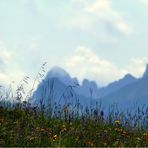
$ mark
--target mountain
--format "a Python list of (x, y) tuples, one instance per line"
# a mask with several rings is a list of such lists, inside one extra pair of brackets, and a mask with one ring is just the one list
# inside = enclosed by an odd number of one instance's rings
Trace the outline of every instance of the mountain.
[(80, 86), (76, 88), (76, 91), (77, 93), (86, 97), (88, 97), (96, 99), (98, 98), (98, 95), (99, 89), (95, 81), (89, 81), (88, 79), (84, 79), (82, 83), (82, 85), (80, 85)]
[(70, 75), (63, 69), (57, 66), (54, 66), (47, 74), (46, 78), (44, 79), (46, 80), (54, 78), (57, 78), (62, 82), (67, 85), (74, 85), (74, 82)]
[(98, 94), (99, 98), (101, 98), (108, 95), (109, 94), (115, 92), (121, 88), (127, 85), (132, 84), (132, 83), (137, 81), (137, 79), (130, 74), (125, 75), (122, 79), (121, 79), (112, 83), (111, 83), (107, 86), (99, 89), (99, 93)]
[(148, 63), (146, 66), (146, 69), (143, 75), (143, 78), (148, 77)]
[(56, 103), (58, 105), (70, 104), (73, 106), (78, 103), (79, 103), (84, 107), (88, 106), (91, 104), (89, 103), (94, 103), (97, 101), (101, 101), (103, 106), (107, 107), (112, 104), (117, 104), (120, 109), (130, 108), (135, 102), (139, 105), (148, 104), (148, 64), (142, 78), (137, 79), (130, 74), (125, 75), (123, 78), (110, 84), (106, 87), (100, 88), (97, 85), (95, 81), (89, 81), (88, 79), (84, 79), (81, 85), (79, 85), (79, 81), (75, 78), (71, 78), (71, 76), (63, 69), (57, 66), (52, 68), (47, 74), (45, 78), (39, 85), (33, 95), (33, 102), (38, 105), (43, 104), (47, 107), (49, 103), (52, 104)]
[[(57, 78), (49, 78), (47, 79), (46, 77), (46, 79), (42, 81), (39, 85), (37, 89), (34, 93), (33, 98), (35, 99), (34, 102), (34, 103), (38, 105), (43, 104), (48, 106), (49, 102), (50, 103), (53, 105), (54, 103), (59, 104), (66, 104), (67, 102), (68, 101), (75, 104), (76, 102), (75, 98), (71, 100), (69, 99), (74, 98), (69, 96), (74, 96), (74, 91), (73, 93), (70, 87), (69, 87), (60, 80)], [(67, 100), (68, 99), (70, 100)]]
[[(57, 67), (53, 67), (47, 74), (45, 78), (39, 85), (33, 95), (33, 103), (37, 105), (43, 104), (47, 107), (49, 103), (53, 105), (55, 103), (58, 105), (70, 104), (74, 106), (76, 104), (79, 102), (80, 104), (84, 106), (89, 105), (90, 101), (91, 103), (91, 98), (88, 96), (84, 95), (84, 91), (82, 94), (79, 90), (79, 93), (78, 91), (81, 86), (78, 85), (79, 82), (78, 82), (77, 78), (71, 78), (69, 74), (63, 69), (59, 67), (55, 66)], [(86, 91), (84, 84), (83, 87)]]
[(147, 66), (145, 71), (143, 77), (136, 80), (134, 82), (127, 85), (107, 95), (101, 98), (102, 102), (105, 106), (107, 106), (111, 104), (117, 104), (120, 109), (123, 109), (133, 107), (134, 104), (137, 104), (139, 106), (143, 106), (145, 104), (147, 107), (148, 103), (148, 66)]

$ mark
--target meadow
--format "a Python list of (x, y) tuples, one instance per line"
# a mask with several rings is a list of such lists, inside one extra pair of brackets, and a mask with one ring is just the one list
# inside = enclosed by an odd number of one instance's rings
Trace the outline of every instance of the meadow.
[[(7, 102), (1, 101), (0, 106), (0, 147), (22, 147), (20, 146), (29, 147), (90, 147), (148, 147), (147, 117), (147, 112), (143, 112), (143, 116), (129, 116), (129, 118), (125, 119), (123, 114), (116, 114), (112, 112), (106, 117), (104, 117), (103, 111), (99, 112), (99, 110), (87, 108), (80, 116), (78, 112), (74, 112), (66, 106), (59, 110), (55, 110), (51, 115), (51, 112), (46, 112), (43, 108), (37, 107), (33, 107), (27, 102), (11, 104)], [(136, 123), (141, 123), (139, 125)]]
[[(49, 104), (48, 108), (41, 104), (38, 106), (31, 104), (30, 101), (34, 87), (35, 83), (40, 77), (41, 73), (39, 72), (34, 82), (31, 91), (26, 96), (22, 95), (25, 94), (22, 82), (29, 83), (27, 81), (28, 77), (25, 77), (16, 90), (14, 95), (11, 88), (7, 90), (0, 86), (0, 147), (148, 147), (148, 109), (146, 105), (140, 108), (140, 107), (135, 108), (134, 115), (129, 111), (125, 112), (121, 112), (114, 107), (110, 107), (108, 114), (105, 114), (100, 104), (97, 103), (84, 108), (81, 110), (80, 104), (76, 104), (74, 108), (67, 104), (60, 106), (60, 104)], [(44, 64), (41, 68), (41, 71), (44, 71)]]

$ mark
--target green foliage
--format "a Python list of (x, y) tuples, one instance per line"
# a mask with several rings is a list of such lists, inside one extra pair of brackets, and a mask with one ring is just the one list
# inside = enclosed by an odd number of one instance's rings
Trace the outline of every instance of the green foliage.
[(122, 146), (135, 147), (137, 146), (142, 147), (148, 147), (148, 134), (146, 129), (128, 128), (127, 125), (122, 125), (119, 120), (115, 120), (113, 124), (108, 123), (99, 118), (101, 117), (88, 116), (72, 117), (69, 121), (68, 118), (63, 118), (56, 116), (49, 118), (39, 110), (31, 108), (22, 108), (14, 107), (12, 108), (0, 107), (0, 147), (22, 147), (20, 146), (31, 147), (40, 146), (44, 147), (48, 146), (53, 147), (96, 147), (100, 146), (107, 147), (107, 146), (112, 147), (124, 147)]

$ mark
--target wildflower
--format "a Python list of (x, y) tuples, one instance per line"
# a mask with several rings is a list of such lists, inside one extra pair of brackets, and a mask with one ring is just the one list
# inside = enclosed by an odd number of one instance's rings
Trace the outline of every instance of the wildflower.
[(36, 129), (37, 132), (41, 130), (40, 129), (38, 126)]
[(115, 124), (119, 124), (118, 125), (120, 124), (120, 120), (115, 120)]
[(84, 143), (88, 146), (92, 146), (93, 148), (94, 145), (92, 141), (89, 140)]
[(35, 136), (29, 138), (30, 141), (37, 139), (37, 137), (33, 137)]
[(122, 129), (118, 128), (115, 128), (115, 131), (118, 132), (122, 132)]
[(120, 145), (120, 148), (124, 148), (124, 144), (122, 142)]
[(30, 137), (30, 141), (34, 140), (34, 137)]
[(74, 139), (77, 141), (79, 141), (79, 137), (78, 136)]
[(41, 127), (40, 132), (44, 132), (45, 130), (46, 129), (42, 128)]
[(65, 125), (63, 125), (61, 129), (61, 132), (65, 132), (67, 130)]
[(116, 129), (114, 130), (118, 132), (118, 128), (114, 128)]
[(116, 147), (119, 143), (118, 138), (113, 145), (114, 146)]
[(108, 145), (106, 144), (108, 143), (104, 143), (104, 146)]
[(66, 128), (64, 128), (60, 131), (62, 132), (66, 131)]
[(124, 137), (128, 137), (128, 133), (125, 131), (124, 130), (122, 134)]
[(54, 136), (53, 134), (52, 141), (56, 141), (57, 137), (56, 133)]
[(139, 137), (135, 138), (139, 141), (141, 140)]
[(148, 133), (144, 133), (143, 136), (144, 140), (148, 140)]
[(66, 131), (66, 128), (65, 127), (61, 129), (61, 131), (62, 133)]

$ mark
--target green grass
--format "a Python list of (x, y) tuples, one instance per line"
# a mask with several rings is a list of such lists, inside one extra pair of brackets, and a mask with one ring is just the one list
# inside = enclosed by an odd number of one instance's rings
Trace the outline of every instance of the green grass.
[(69, 117), (70, 114), (65, 110), (61, 111), (62, 116), (48, 116), (46, 115), (38, 109), (34, 109), (30, 107), (24, 107), (26, 108), (18, 107), (14, 107), (10, 108), (0, 106), (0, 147), (18, 147), (22, 146), (27, 147), (34, 147), (38, 146), (47, 147), (45, 146), (55, 147), (108, 147), (106, 146), (113, 147), (148, 147), (148, 133), (146, 129), (133, 127), (125, 124), (123, 126), (118, 119), (114, 120), (112, 123), (106, 122), (99, 116), (86, 115), (78, 116), (74, 115)]

